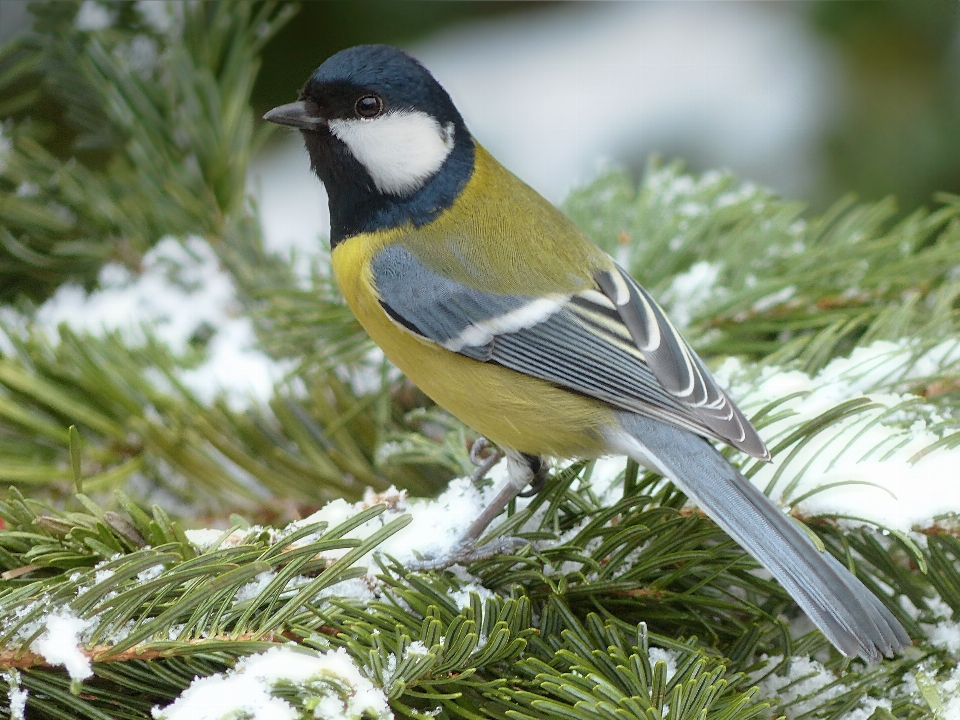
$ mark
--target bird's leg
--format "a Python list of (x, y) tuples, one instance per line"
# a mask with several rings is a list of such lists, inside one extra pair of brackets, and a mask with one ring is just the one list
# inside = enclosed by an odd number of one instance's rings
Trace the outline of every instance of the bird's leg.
[(548, 467), (546, 462), (541, 457), (524, 453), (522, 453), (523, 458), (528, 464), (533, 475), (533, 479), (529, 483), (529, 487), (521, 492), (516, 496), (525, 498), (534, 496), (540, 492), (544, 487), (548, 478)]
[(457, 542), (457, 547), (473, 546), (489, 525), (503, 510), (535, 477), (534, 472), (525, 455), (510, 451), (506, 453), (508, 468), (508, 477), (498, 490), (490, 504), (470, 526)]
[(468, 528), (449, 552), (436, 558), (428, 559), (412, 564), (410, 569), (419, 570), (439, 570), (455, 564), (466, 564), (498, 555), (511, 553), (523, 545), (524, 541), (514, 537), (499, 538), (479, 548), (475, 547), (477, 541), (490, 524), (527, 485), (533, 483), (535, 490), (542, 488), (546, 474), (546, 465), (541, 458), (512, 451), (505, 451), (508, 467), (508, 477), (498, 490), (494, 498), (475, 521)]

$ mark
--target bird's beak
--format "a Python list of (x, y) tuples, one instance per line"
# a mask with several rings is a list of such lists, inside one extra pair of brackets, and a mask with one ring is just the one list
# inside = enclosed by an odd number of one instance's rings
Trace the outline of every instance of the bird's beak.
[(319, 130), (327, 124), (323, 118), (308, 113), (306, 105), (303, 101), (297, 101), (279, 106), (269, 111), (264, 115), (263, 119), (277, 124), (290, 126), (307, 130)]

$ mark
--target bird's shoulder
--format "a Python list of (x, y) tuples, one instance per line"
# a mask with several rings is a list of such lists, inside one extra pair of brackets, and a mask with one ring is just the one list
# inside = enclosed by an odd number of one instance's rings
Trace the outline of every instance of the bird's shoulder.
[(466, 286), (494, 293), (532, 295), (576, 292), (594, 285), (593, 276), (600, 270), (613, 268), (611, 259), (558, 209), (494, 159), (483, 147), (477, 144), (474, 172), (453, 204), (430, 222), (419, 226), (410, 223), (389, 234), (369, 234), (366, 242), (376, 245), (375, 255), (391, 245), (400, 245), (428, 269)]

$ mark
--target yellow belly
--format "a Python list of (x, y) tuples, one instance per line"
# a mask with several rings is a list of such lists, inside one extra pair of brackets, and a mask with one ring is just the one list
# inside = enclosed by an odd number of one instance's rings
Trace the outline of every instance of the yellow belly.
[(603, 403), (560, 389), (545, 381), (518, 373), (498, 365), (476, 361), (419, 338), (390, 320), (375, 297), (368, 268), (369, 256), (384, 244), (370, 241), (370, 236), (357, 236), (337, 245), (332, 255), (334, 273), (348, 303), (362, 325), (391, 361), (440, 406), (498, 445), (532, 454), (559, 457), (592, 457), (602, 455), (606, 449), (599, 430), (612, 422), (612, 410)]

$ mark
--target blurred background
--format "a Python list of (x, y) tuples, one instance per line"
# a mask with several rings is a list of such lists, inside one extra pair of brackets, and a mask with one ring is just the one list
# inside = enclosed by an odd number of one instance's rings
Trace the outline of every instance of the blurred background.
[[(365, 41), (399, 44), (420, 58), (449, 90), (476, 137), (516, 173), (556, 203), (575, 185), (592, 177), (603, 163), (626, 165), (639, 176), (651, 156), (683, 159), (692, 172), (721, 166), (787, 196), (808, 201), (817, 212), (851, 191), (864, 201), (895, 195), (904, 212), (929, 203), (935, 191), (960, 191), (960, 4), (943, 0), (909, 2), (395, 2), (383, 1), (309, 3), (268, 47), (255, 98), (262, 110), (290, 100), (314, 67), (336, 50)], [(316, 202), (317, 183), (311, 183), (298, 137), (270, 147), (254, 167), (252, 188), (259, 197), (270, 244), (308, 246), (326, 227), (325, 204)], [(299, 217), (296, 227), (287, 227), (291, 198), (302, 208), (312, 208), (309, 221)]]
[[(691, 172), (723, 167), (784, 195), (808, 201), (816, 212), (850, 191), (866, 201), (894, 194), (904, 212), (931, 202), (935, 191), (960, 191), (960, 4), (946, 0), (903, 2), (464, 2), (362, 0), (303, 3), (297, 16), (267, 46), (254, 98), (258, 111), (291, 100), (312, 69), (337, 50), (366, 41), (398, 44), (419, 57), (450, 91), (476, 137), (514, 171), (556, 203), (605, 164), (625, 165), (638, 175), (652, 156), (683, 159)], [(313, 254), (317, 236), (326, 232), (326, 210), (296, 135), (279, 132), (251, 168), (249, 187), (259, 202), (269, 244), (276, 249), (295, 247)], [(0, 42), (28, 29), (32, 18), (26, 1), (5, 0), (0, 5)], [(55, 98), (48, 109), (56, 122)]]

